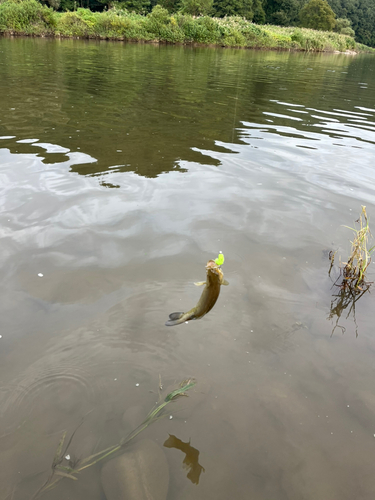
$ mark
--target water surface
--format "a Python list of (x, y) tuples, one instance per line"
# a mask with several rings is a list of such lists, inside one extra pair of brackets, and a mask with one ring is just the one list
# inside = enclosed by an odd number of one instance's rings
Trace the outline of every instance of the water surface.
[[(356, 321), (344, 312), (334, 332), (335, 320), (328, 320), (333, 291), (329, 271), (328, 251), (337, 249), (344, 261), (350, 249), (351, 232), (342, 225), (352, 225), (365, 204), (370, 220), (375, 219), (374, 158), (375, 128), (375, 81), (373, 57), (210, 49), (72, 41), (0, 38), (1, 331), (0, 346), (0, 483), (7, 499), (28, 499), (45, 480), (63, 429), (71, 433), (84, 420), (72, 443), (70, 454), (83, 457), (117, 442), (131, 427), (125, 412), (135, 406), (144, 417), (158, 398), (159, 373), (166, 389), (189, 376), (198, 379), (196, 389), (174, 408), (184, 410), (151, 426), (144, 435), (163, 446), (170, 434), (180, 447), (164, 447), (170, 474), (168, 500), (247, 498), (281, 500), (374, 500), (373, 466), (375, 455), (374, 331), (375, 313), (372, 295), (364, 295), (356, 306)], [(231, 286), (224, 288), (214, 309), (202, 320), (172, 328), (163, 326), (170, 312), (191, 309), (202, 291), (192, 284), (205, 278), (204, 264), (221, 250), (225, 255), (224, 273)], [(81, 474), (78, 481), (65, 480), (43, 498), (103, 499), (98, 466)], [(190, 481), (182, 462), (189, 442), (204, 471), (198, 481)]]

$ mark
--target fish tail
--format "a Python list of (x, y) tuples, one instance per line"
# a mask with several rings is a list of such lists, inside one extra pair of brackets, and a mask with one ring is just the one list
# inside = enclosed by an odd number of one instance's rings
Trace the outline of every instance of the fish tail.
[(167, 326), (172, 326), (180, 324), (184, 322), (185, 320), (183, 317), (185, 313), (183, 312), (174, 312), (169, 315), (169, 320), (164, 324)]

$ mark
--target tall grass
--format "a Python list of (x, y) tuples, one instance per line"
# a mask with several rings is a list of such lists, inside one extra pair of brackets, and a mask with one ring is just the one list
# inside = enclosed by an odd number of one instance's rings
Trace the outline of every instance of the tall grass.
[(0, 3), (0, 33), (22, 35), (71, 37), (173, 43), (189, 44), (194, 43), (233, 47), (310, 51), (339, 51), (354, 50), (359, 51), (374, 50), (358, 44), (349, 36), (331, 32), (324, 32), (301, 28), (285, 28), (271, 25), (259, 26), (239, 17), (215, 18), (204, 16), (196, 18), (182, 13), (172, 14), (157, 4), (151, 12), (145, 16), (114, 8), (100, 13), (81, 8), (74, 12), (58, 13), (34, 0), (5, 0)]

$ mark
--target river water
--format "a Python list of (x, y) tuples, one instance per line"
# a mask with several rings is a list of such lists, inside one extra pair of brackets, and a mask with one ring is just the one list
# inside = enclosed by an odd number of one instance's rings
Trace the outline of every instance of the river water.
[[(0, 97), (1, 274), (0, 305), (0, 481), (3, 499), (28, 499), (46, 481), (62, 432), (70, 434), (80, 425), (66, 454), (82, 458), (118, 442), (132, 428), (127, 415), (133, 411), (143, 419), (158, 399), (160, 379), (165, 394), (183, 380), (192, 376), (198, 381), (187, 397), (166, 407), (166, 417), (144, 430), (144, 436), (161, 445), (169, 468), (168, 500), (246, 499), (259, 500), (373, 500), (375, 496), (374, 467), (375, 455), (375, 311), (372, 294), (367, 293), (338, 317), (331, 305), (337, 290), (328, 274), (330, 250), (337, 250), (336, 261), (347, 258), (353, 233), (349, 230), (365, 204), (370, 220), (375, 220), (375, 70), (373, 55), (305, 54), (62, 40), (1, 38), (0, 43)], [(224, 274), (230, 285), (223, 288), (214, 309), (202, 319), (168, 329), (164, 324), (171, 312), (193, 308), (202, 291), (192, 283), (204, 280), (206, 262), (221, 252), (225, 253)], [(77, 482), (66, 478), (42, 497), (47, 499), (104, 500), (99, 463), (80, 474)], [(179, 449), (162, 445), (170, 435), (199, 451), (200, 476), (191, 479)]]

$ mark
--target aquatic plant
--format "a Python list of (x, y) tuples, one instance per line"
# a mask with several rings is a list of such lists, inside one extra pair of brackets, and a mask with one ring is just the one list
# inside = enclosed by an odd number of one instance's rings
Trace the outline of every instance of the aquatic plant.
[[(351, 241), (351, 252), (346, 262), (341, 262), (341, 258), (338, 266), (339, 274), (333, 285), (339, 291), (334, 294), (331, 302), (329, 318), (331, 320), (336, 316), (336, 322), (331, 334), (339, 327), (344, 334), (346, 329), (338, 323), (344, 311), (348, 310), (346, 317), (347, 320), (352, 314), (356, 329), (356, 336), (358, 336), (358, 328), (355, 313), (356, 304), (361, 297), (369, 290), (372, 283), (368, 281), (366, 277), (369, 266), (371, 262), (371, 255), (375, 247), (375, 245), (370, 248), (368, 246), (369, 240), (372, 236), (369, 226), (369, 222), (365, 206), (363, 206), (359, 218), (355, 221), (356, 227), (343, 226), (353, 231), (353, 241)], [(330, 252), (329, 256), (331, 264), (328, 273), (330, 277), (334, 267), (335, 257), (337, 252)]]
[[(182, 396), (187, 396), (186, 392), (196, 385), (195, 379), (189, 379), (181, 382), (177, 388), (172, 391), (150, 411), (143, 422), (120, 441), (119, 443), (109, 447), (82, 460), (69, 460), (68, 466), (62, 465), (66, 456), (75, 434), (82, 423), (75, 429), (65, 446), (66, 432), (63, 433), (57, 448), (54, 458), (52, 462), (50, 475), (45, 482), (36, 492), (30, 500), (35, 500), (47, 491), (51, 490), (58, 482), (65, 478), (77, 481), (76, 475), (88, 468), (109, 457), (111, 457), (124, 449), (126, 445), (147, 428), (151, 424), (164, 417), (163, 411), (166, 406), (177, 399)], [(160, 391), (162, 386), (160, 381), (159, 386)]]
[(371, 236), (368, 219), (365, 206), (362, 206), (362, 210), (359, 218), (356, 222), (359, 226), (359, 228), (353, 228), (348, 226), (344, 226), (353, 231), (354, 235), (353, 241), (351, 243), (351, 252), (347, 261), (341, 264), (342, 274), (343, 279), (342, 286), (361, 290), (370, 284), (366, 282), (366, 273), (371, 261), (371, 254), (375, 247), (368, 248), (368, 241)]
[(328, 318), (330, 321), (336, 318), (334, 326), (331, 333), (331, 337), (337, 328), (339, 328), (343, 334), (347, 330), (343, 325), (339, 324), (342, 316), (345, 311), (347, 311), (345, 319), (352, 317), (355, 327), (355, 333), (358, 338), (358, 326), (356, 318), (356, 304), (361, 297), (368, 291), (368, 288), (361, 290), (357, 290), (347, 287), (345, 288), (339, 288), (337, 293), (333, 295), (330, 307), (330, 312)]

